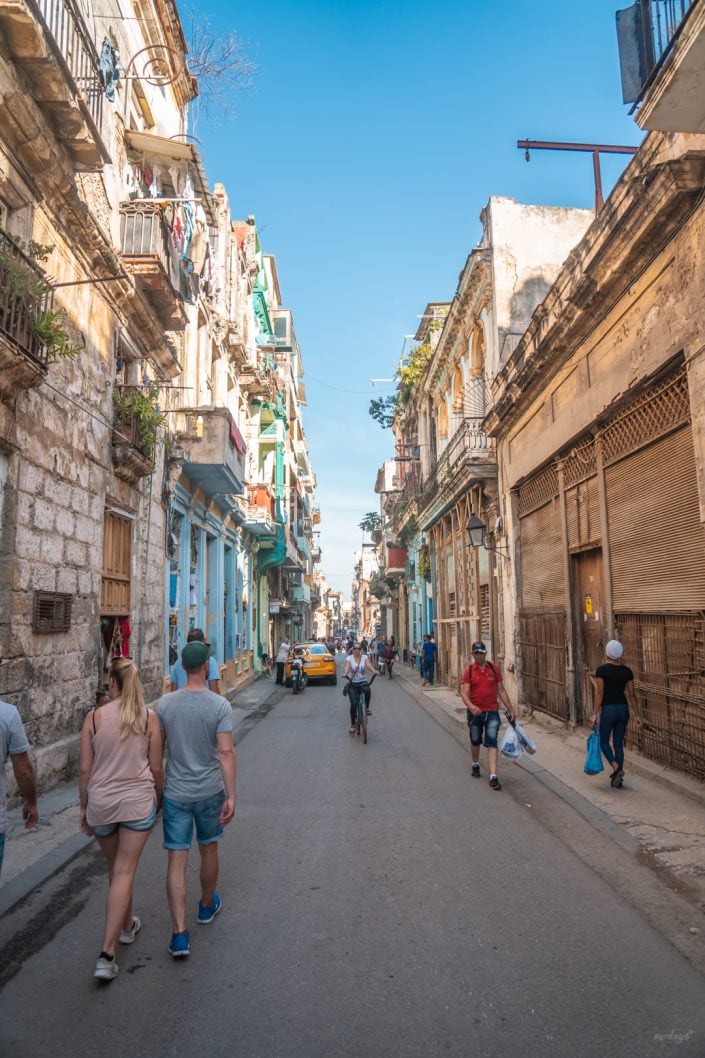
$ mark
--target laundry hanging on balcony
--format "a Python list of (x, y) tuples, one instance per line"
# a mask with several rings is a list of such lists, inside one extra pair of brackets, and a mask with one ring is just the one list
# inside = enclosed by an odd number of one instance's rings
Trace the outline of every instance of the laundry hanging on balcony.
[(120, 76), (117, 53), (110, 39), (106, 37), (103, 42), (99, 59), (99, 73), (104, 89), (104, 93), (107, 99), (111, 102), (115, 102), (116, 94), (116, 86)]

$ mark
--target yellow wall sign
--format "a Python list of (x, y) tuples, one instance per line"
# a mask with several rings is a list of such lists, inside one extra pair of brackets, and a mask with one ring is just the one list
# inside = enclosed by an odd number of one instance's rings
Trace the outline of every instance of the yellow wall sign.
[(593, 611), (593, 602), (591, 594), (586, 594), (584, 607), (586, 615), (592, 615)]

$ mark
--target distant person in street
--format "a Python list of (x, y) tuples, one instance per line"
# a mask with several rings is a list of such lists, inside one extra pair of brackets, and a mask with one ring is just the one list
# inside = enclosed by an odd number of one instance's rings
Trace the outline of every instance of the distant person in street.
[(96, 838), (107, 865), (109, 882), (102, 947), (93, 976), (109, 982), (118, 974), (118, 965), (115, 954), (118, 941), (125, 945), (133, 943), (142, 921), (132, 913), (133, 884), (140, 857), (155, 823), (162, 796), (163, 776), (162, 764), (163, 746), (156, 714), (146, 707), (138, 671), (132, 659), (123, 657), (112, 660), (108, 685), (111, 701), (88, 712), (83, 725), (80, 743), (80, 825), (83, 832)]
[(385, 649), (386, 645), (385, 640), (380, 636), (377, 642), (377, 663), (379, 672), (383, 674), (384, 668)]
[(361, 641), (361, 649), (363, 654), (367, 655), (368, 653), (368, 643), (367, 639), (363, 637)]
[(7, 702), (0, 700), (0, 873), (2, 867), (7, 826), (6, 787), (6, 779), (5, 764), (9, 757), (20, 795), (23, 799), (22, 814), (26, 830), (36, 826), (38, 822), (37, 796), (34, 771), (29, 754), (30, 744), (28, 740), (17, 708)]
[(435, 668), (437, 653), (437, 645), (430, 634), (425, 634), (421, 650), (422, 654), (422, 667), (423, 685), (433, 685)]
[[(220, 673), (216, 659), (211, 655), (209, 649), (209, 662), (208, 683), (209, 689), (215, 693), (220, 695)], [(171, 691), (183, 688), (188, 680), (181, 661), (177, 659), (171, 669)], [(205, 635), (202, 629), (194, 628), (187, 634), (187, 643), (194, 642), (205, 643)]]
[(610, 781), (613, 788), (622, 788), (624, 776), (624, 756), (623, 743), (630, 716), (630, 705), (639, 724), (641, 723), (632, 670), (622, 662), (623, 646), (618, 640), (610, 640), (605, 647), (605, 662), (596, 669), (594, 680), (595, 685), (594, 711), (591, 722), (598, 724), (601, 750), (610, 765), (612, 773)]
[(276, 653), (275, 660), (277, 671), (275, 683), (280, 685), (284, 683), (284, 673), (285, 665), (290, 653), (290, 642), (287, 636), (284, 636)]
[(467, 710), (472, 768), (471, 773), (474, 778), (480, 778), (480, 748), (483, 743), (487, 750), (490, 775), (489, 784), (491, 788), (498, 791), (502, 788), (497, 776), (498, 749), (497, 744), (500, 725), (499, 702), (507, 709), (513, 722), (517, 717), (504, 687), (501, 673), (495, 665), (487, 660), (487, 651), (484, 642), (475, 642), (472, 646), (473, 663), (462, 672), (461, 695)]
[(216, 889), (219, 870), (218, 844), (225, 826), (233, 819), (235, 812), (236, 761), (232, 735), (232, 710), (229, 701), (207, 689), (208, 647), (201, 642), (191, 642), (182, 651), (181, 660), (188, 677), (185, 688), (163, 696), (157, 704), (159, 723), (166, 742), (167, 759), (163, 806), (164, 847), (168, 850), (167, 892), (173, 931), (168, 950), (174, 958), (182, 958), (190, 954), (190, 935), (186, 927), (186, 872), (194, 826), (199, 850), (201, 895), (195, 920), (201, 925), (210, 924), (221, 909), (222, 901)]

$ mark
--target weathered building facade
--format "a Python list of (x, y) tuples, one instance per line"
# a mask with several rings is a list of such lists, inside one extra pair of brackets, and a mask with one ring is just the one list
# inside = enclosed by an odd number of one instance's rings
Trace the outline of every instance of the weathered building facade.
[(293, 416), (288, 390), (300, 385), (300, 362), (282, 371), (273, 358), (279, 343), (272, 322), (265, 327), (267, 265), (259, 249), (254, 219), (233, 223), (225, 187), (217, 184), (211, 195), (203, 165), (188, 133), (188, 107), (198, 88), (188, 70), (186, 41), (172, 0), (130, 6), (120, 17), (100, 0), (77, 5), (64, 0), (0, 4), (0, 696), (18, 705), (32, 741), (39, 778), (46, 783), (74, 767), (81, 719), (101, 685), (113, 655), (134, 656), (150, 700), (168, 686), (168, 670), (192, 627), (204, 627), (227, 688), (252, 678), (269, 648), (269, 583), (261, 559), (288, 516), (292, 486), (304, 493), (292, 517), (312, 562), (304, 518), (312, 512), (314, 481), (300, 428), (297, 477), (281, 475), (278, 511), (261, 476), (260, 434), (267, 402), (284, 435)]
[[(465, 263), (452, 303), (428, 305), (416, 337), (419, 350), (427, 349), (425, 367), (407, 400), (401, 392), (394, 427), (398, 458), (397, 484), (400, 490), (392, 515), (395, 536), (404, 544), (410, 539), (414, 546), (413, 572), (410, 563), (400, 585), (400, 612), (409, 620), (401, 623), (402, 646), (418, 644), (426, 630), (434, 631), (438, 646), (439, 679), (457, 689), (473, 640), (484, 639), (492, 656), (503, 661), (506, 649), (502, 633), (501, 586), (505, 576), (495, 443), (483, 428), (490, 401), (490, 384), (522, 333), (538, 301), (549, 288), (564, 259), (592, 220), (592, 211), (525, 205), (506, 198), (492, 198), (482, 213), (483, 237)], [(466, 529), (472, 515), (484, 522), (489, 547), (470, 548)]]
[(705, 375), (705, 339), (700, 321), (705, 279), (703, 254), (705, 139), (695, 136), (650, 134), (582, 242), (574, 249), (520, 342), (493, 382), (494, 402), (485, 424), (498, 445), (504, 513), (513, 558), (504, 596), (505, 627), (515, 638), (519, 693), (525, 702), (574, 723), (582, 721), (593, 711), (589, 673), (599, 663), (606, 641), (614, 635), (624, 641), (627, 661), (634, 671), (644, 724), (629, 735), (644, 753), (699, 775), (705, 774), (705, 688), (702, 675), (705, 599), (705, 411), (702, 398)]

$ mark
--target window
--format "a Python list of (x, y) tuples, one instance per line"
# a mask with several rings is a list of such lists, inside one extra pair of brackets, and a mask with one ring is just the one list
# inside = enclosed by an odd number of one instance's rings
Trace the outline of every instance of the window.
[(35, 591), (34, 598), (32, 628), (37, 633), (46, 633), (69, 632), (71, 625), (71, 615), (72, 595), (64, 593), (59, 593)]
[(128, 518), (106, 511), (105, 516), (101, 592), (101, 614), (109, 616), (129, 615), (131, 607), (131, 548), (132, 522)]
[(444, 399), (438, 406), (438, 434), (440, 438), (446, 438), (448, 435), (448, 418), (447, 405)]
[(453, 374), (452, 387), (452, 408), (454, 413), (461, 413), (463, 410), (463, 373), (462, 366), (458, 363)]

